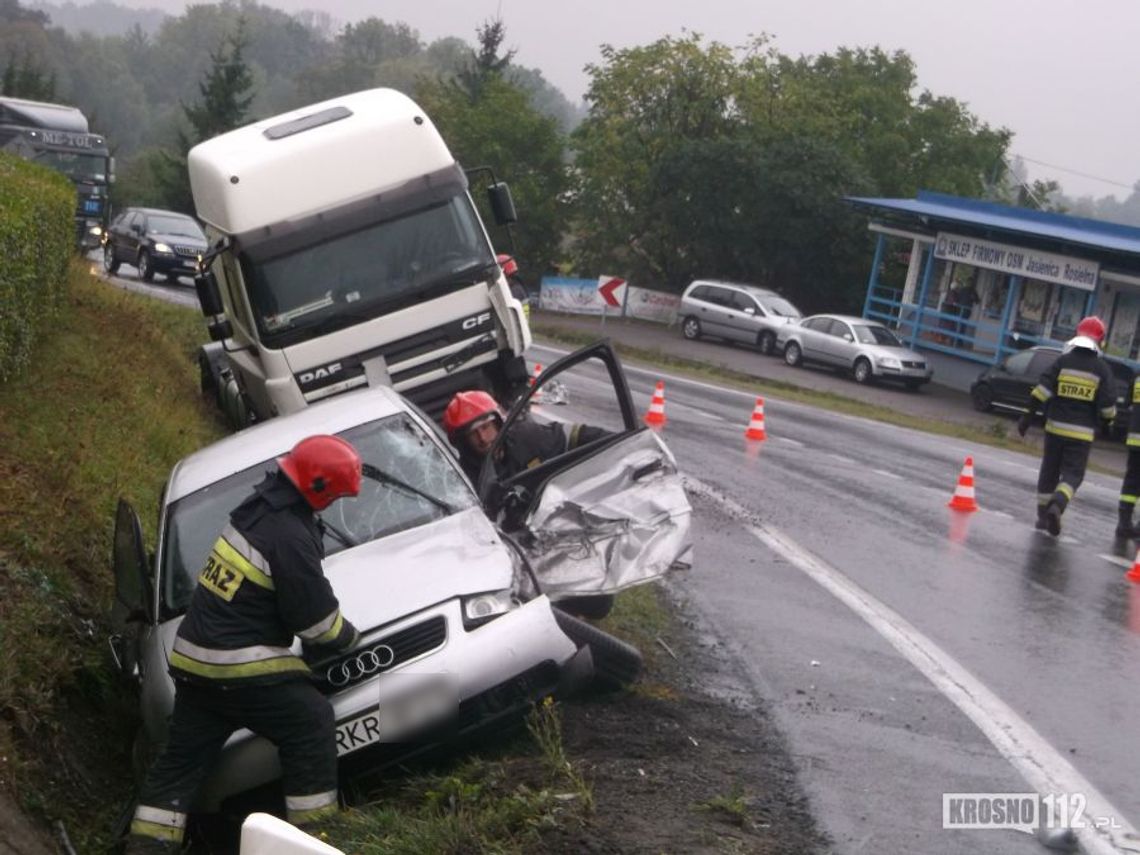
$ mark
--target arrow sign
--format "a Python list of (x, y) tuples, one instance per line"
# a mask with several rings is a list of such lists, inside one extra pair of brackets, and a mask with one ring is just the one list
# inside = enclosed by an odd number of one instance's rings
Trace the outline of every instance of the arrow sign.
[(601, 295), (606, 305), (619, 308), (622, 307), (625, 294), (626, 281), (620, 278), (609, 276), (600, 276), (598, 283), (598, 291)]

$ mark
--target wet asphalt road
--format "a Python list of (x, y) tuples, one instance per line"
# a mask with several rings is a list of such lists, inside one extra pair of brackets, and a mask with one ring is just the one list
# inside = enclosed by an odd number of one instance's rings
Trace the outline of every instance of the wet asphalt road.
[[(1111, 843), (1089, 828), (1081, 839), (1088, 851), (1140, 851), (1123, 837), (1140, 818), (1139, 735), (1132, 712), (1140, 709), (1140, 590), (1123, 579), (1136, 545), (1113, 541), (1118, 480), (1092, 473), (1066, 515), (1060, 541), (1033, 529), (1036, 464), (1034, 458), (769, 399), (765, 408), (768, 441), (750, 446), (744, 438), (754, 400), (744, 394), (627, 368), (639, 415), (648, 408), (654, 380), (666, 379), (666, 440), (694, 488), (696, 564), (680, 583), (707, 626), (744, 665), (757, 696), (773, 709), (796, 757), (817, 818), (839, 852), (1044, 852), (1034, 837), (1014, 831), (942, 829), (942, 793), (1051, 793), (1088, 800), (1086, 814), (1119, 824)], [(544, 408), (558, 418), (605, 421), (600, 374), (584, 372), (569, 380), (570, 405)], [(980, 512), (964, 515), (947, 507), (966, 455), (974, 457)], [(529, 355), (550, 365), (555, 352), (536, 346)], [(860, 615), (831, 592), (837, 587), (860, 605)]]

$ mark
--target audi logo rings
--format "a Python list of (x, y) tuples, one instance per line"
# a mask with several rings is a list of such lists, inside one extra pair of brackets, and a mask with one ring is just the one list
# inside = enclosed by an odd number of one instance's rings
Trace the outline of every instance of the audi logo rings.
[(353, 682), (378, 673), (392, 665), (397, 657), (394, 650), (386, 644), (380, 644), (359, 652), (354, 656), (344, 659), (328, 668), (325, 676), (327, 683), (336, 688), (342, 688)]

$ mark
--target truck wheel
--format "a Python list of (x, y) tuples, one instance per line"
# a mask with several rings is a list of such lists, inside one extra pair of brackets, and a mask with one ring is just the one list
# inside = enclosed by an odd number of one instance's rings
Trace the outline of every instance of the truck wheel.
[(589, 646), (594, 665), (596, 687), (605, 691), (613, 691), (624, 687), (636, 680), (642, 670), (643, 658), (637, 648), (608, 634), (588, 623), (572, 616), (555, 606), (553, 612), (558, 625), (569, 638), (580, 646)]
[(113, 244), (109, 243), (104, 247), (103, 258), (103, 266), (105, 271), (111, 275), (117, 272), (121, 263), (116, 257)]
[(198, 357), (198, 362), (200, 374), (200, 389), (203, 397), (210, 398), (217, 402), (218, 400), (218, 387), (208, 357), (204, 354), (200, 353)]
[(149, 253), (142, 249), (139, 254), (137, 261), (137, 267), (139, 278), (147, 282), (153, 281), (155, 273)]

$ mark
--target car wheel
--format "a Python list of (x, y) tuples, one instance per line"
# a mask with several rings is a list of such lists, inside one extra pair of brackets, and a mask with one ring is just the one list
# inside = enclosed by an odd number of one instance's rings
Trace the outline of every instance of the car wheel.
[(116, 257), (113, 244), (109, 243), (104, 247), (103, 256), (103, 266), (105, 271), (110, 274), (116, 273), (120, 266), (120, 262)]
[(971, 396), (974, 408), (980, 412), (989, 412), (993, 407), (993, 395), (992, 390), (988, 384), (982, 383), (974, 387), (971, 391)]
[(873, 376), (870, 362), (866, 358), (861, 358), (856, 360), (853, 367), (853, 377), (856, 382), (861, 384), (865, 384), (869, 382)]
[(701, 336), (701, 329), (700, 322), (694, 317), (685, 317), (685, 319), (682, 324), (682, 332), (685, 339), (692, 340), (698, 340)]
[(139, 278), (145, 281), (149, 282), (153, 281), (155, 273), (150, 255), (146, 250), (141, 250), (137, 260), (137, 267)]
[(622, 688), (633, 682), (640, 674), (643, 664), (642, 655), (637, 648), (608, 634), (594, 626), (555, 607), (552, 611), (561, 630), (573, 641), (580, 646), (589, 646), (595, 674), (595, 685), (602, 690), (614, 690)]
[(802, 360), (802, 355), (800, 347), (795, 341), (786, 343), (784, 351), (784, 361), (790, 366), (794, 367), (800, 365)]
[(769, 331), (764, 331), (759, 335), (757, 344), (760, 351), (763, 355), (772, 355), (775, 345), (775, 336), (773, 332)]

